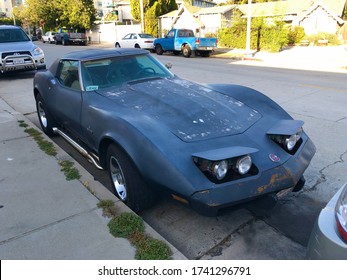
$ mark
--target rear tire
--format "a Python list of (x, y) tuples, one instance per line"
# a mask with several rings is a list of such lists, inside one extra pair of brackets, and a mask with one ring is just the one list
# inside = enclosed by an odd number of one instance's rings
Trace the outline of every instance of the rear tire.
[(115, 44), (115, 48), (121, 48), (120, 44), (118, 42)]
[(157, 55), (162, 55), (164, 52), (161, 45), (159, 44), (158, 43), (155, 47), (155, 51)]
[(107, 161), (107, 169), (111, 180), (112, 188), (116, 196), (134, 211), (137, 212), (144, 210), (152, 206), (155, 200), (155, 192), (146, 185), (141, 175), (132, 161), (126, 153), (121, 148), (114, 144), (111, 144), (108, 148), (106, 157)]
[(186, 45), (182, 47), (182, 52), (184, 57), (189, 58), (191, 56), (192, 52), (190, 47), (188, 46), (190, 45)]

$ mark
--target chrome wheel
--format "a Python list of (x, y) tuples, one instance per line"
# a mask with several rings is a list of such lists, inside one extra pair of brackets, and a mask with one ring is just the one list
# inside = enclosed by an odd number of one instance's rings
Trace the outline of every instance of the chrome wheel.
[(46, 113), (44, 109), (43, 105), (41, 101), (39, 101), (38, 104), (38, 112), (40, 120), (41, 123), (44, 128), (47, 128), (47, 124), (48, 124)]
[(117, 159), (113, 156), (111, 156), (110, 159), (110, 172), (113, 185), (119, 197), (124, 202), (127, 198), (127, 193), (125, 180), (123, 172)]

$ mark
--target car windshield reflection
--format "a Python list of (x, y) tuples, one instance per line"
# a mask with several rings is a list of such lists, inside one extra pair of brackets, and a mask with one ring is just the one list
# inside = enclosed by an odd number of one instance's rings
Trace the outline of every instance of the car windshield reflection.
[(123, 85), (125, 83), (142, 81), (151, 79), (166, 78), (173, 77), (173, 74), (164, 66), (150, 55), (138, 55), (132, 56), (115, 57), (90, 61), (82, 62), (82, 74), (83, 84), (86, 91), (93, 91), (102, 88), (106, 88)]

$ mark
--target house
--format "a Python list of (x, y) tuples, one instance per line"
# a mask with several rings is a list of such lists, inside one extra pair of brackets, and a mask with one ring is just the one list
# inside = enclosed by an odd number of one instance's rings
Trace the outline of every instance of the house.
[(13, 7), (20, 6), (23, 2), (23, 0), (0, 0), (0, 13), (1, 17), (5, 17), (12, 18), (13, 16)]
[(118, 11), (119, 21), (124, 23), (127, 24), (134, 24), (135, 21), (131, 13), (131, 11), (130, 0), (121, 0), (116, 3), (116, 7)]
[[(332, 6), (331, 8), (322, 3), (318, 2), (313, 5), (304, 13), (298, 18), (298, 25), (304, 27), (305, 33), (309, 35), (314, 34), (321, 32), (334, 33), (334, 34), (338, 32), (344, 24), (344, 22), (340, 16), (341, 16), (343, 9), (339, 10), (334, 10)], [(338, 8), (337, 5), (334, 7)], [(337, 0), (335, 4), (337, 4)]]
[(217, 33), (220, 28), (229, 27), (231, 26), (234, 12), (236, 5), (227, 5), (223, 6), (217, 6), (209, 8), (205, 8), (201, 9), (194, 14), (194, 17), (198, 19), (202, 24), (202, 28), (205, 34), (210, 33)]
[(194, 30), (199, 36), (203, 36), (208, 33), (216, 33), (221, 28), (230, 25), (232, 20), (233, 11), (236, 5), (216, 6), (211, 7), (207, 8), (201, 8), (185, 4), (181, 4), (178, 10), (166, 14), (159, 17), (159, 26), (162, 34), (166, 34), (167, 31), (173, 28), (188, 28)]
[[(274, 18), (278, 18), (294, 26), (302, 26), (304, 29), (306, 34), (313, 34), (321, 32), (333, 33), (337, 33), (344, 24), (342, 17), (343, 12), (346, 4), (346, 0), (292, 0), (288, 1), (283, 1), (260, 3), (255, 3), (251, 5), (251, 18), (260, 17), (264, 17), (270, 20)], [(244, 17), (248, 17), (248, 5), (244, 4), (237, 7), (240, 10)]]
[[(250, 15), (252, 18), (259, 17), (265, 18), (271, 23), (274, 18), (279, 19), (293, 26), (302, 26), (305, 30), (305, 34), (312, 34), (320, 32), (335, 33), (342, 33), (343, 30), (347, 30), (346, 25), (342, 19), (342, 15), (346, 4), (346, 0), (289, 0), (285, 1), (279, 1), (259, 3), (255, 3), (251, 4), (251, 11)], [(183, 27), (198, 30), (201, 36), (208, 33), (216, 33), (220, 28), (231, 25), (235, 14), (240, 12), (243, 17), (248, 17), (248, 4), (240, 5), (233, 5), (217, 6), (198, 9), (192, 8), (188, 4), (182, 3), (178, 10), (159, 17), (161, 30), (168, 30), (174, 27), (180, 28)]]
[(159, 34), (164, 35), (173, 28), (188, 28), (194, 30), (194, 32), (198, 33), (200, 29), (204, 25), (193, 15), (201, 9), (201, 8), (188, 5), (183, 3), (179, 5), (178, 10), (173, 11), (159, 17)]

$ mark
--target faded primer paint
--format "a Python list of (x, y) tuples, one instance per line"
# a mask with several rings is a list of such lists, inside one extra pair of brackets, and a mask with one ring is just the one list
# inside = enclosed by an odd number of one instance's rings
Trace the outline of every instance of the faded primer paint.
[[(101, 93), (117, 103), (127, 107), (131, 110), (140, 111), (148, 117), (158, 121), (168, 127), (170, 131), (182, 140), (187, 142), (191, 142), (218, 137), (239, 134), (241, 134), (261, 118), (261, 115), (256, 111), (243, 103), (228, 96), (194, 83), (176, 78), (177, 79), (159, 79), (133, 84), (129, 86), (125, 85), (113, 91), (109, 89)], [(121, 97), (126, 102), (119, 102)]]

